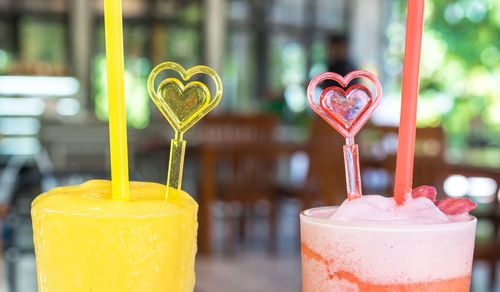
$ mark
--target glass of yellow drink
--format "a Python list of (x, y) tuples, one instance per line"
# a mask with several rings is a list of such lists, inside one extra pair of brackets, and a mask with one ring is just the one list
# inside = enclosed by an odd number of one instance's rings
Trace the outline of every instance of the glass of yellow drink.
[(196, 250), (197, 224), (197, 203), (185, 192), (173, 189), (169, 190), (169, 198), (165, 199), (166, 187), (160, 184), (141, 182), (130, 182), (130, 201), (115, 200), (111, 199), (111, 185), (109, 181), (93, 180), (78, 186), (56, 188), (37, 197), (32, 204), (32, 213), (38, 284), (39, 291), (104, 291), (108, 292), (119, 291), (167, 291), (176, 292), (193, 291), (195, 282), (194, 266)]

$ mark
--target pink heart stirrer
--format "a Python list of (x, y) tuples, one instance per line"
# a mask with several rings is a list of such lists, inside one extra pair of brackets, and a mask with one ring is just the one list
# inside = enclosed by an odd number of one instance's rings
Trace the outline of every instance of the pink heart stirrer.
[[(350, 73), (343, 77), (338, 74), (330, 72), (321, 73), (312, 79), (307, 89), (307, 96), (309, 104), (314, 111), (346, 138), (346, 145), (343, 147), (346, 176), (348, 199), (351, 200), (361, 197), (362, 193), (361, 188), (361, 181), (359, 167), (359, 156), (358, 145), (354, 143), (354, 137), (379, 105), (382, 94), (382, 88), (378, 79), (372, 74), (366, 71), (358, 70)], [(364, 85), (356, 85), (350, 86), (345, 92), (341, 87), (335, 86), (328, 87), (322, 91), (319, 100), (319, 104), (315, 101), (314, 93), (320, 82), (327, 80), (331, 80), (336, 82), (343, 87), (347, 87), (350, 82), (357, 78), (365, 78), (371, 81), (376, 89), (375, 97)]]

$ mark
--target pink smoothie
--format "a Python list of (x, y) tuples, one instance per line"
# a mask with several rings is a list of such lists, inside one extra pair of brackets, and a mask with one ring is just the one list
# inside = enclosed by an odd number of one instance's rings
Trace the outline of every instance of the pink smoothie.
[(396, 205), (394, 199), (377, 196), (364, 196), (359, 199), (344, 202), (340, 207), (326, 207), (307, 210), (301, 213), (301, 232), (303, 287), (303, 292), (335, 291), (469, 291), (475, 231), (476, 219), (466, 213), (457, 215), (446, 215), (437, 208), (431, 200), (423, 197), (409, 200), (402, 206)]

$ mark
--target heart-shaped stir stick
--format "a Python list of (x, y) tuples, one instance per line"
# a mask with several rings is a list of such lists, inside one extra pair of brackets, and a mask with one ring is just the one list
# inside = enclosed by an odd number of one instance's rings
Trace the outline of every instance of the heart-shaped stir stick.
[[(359, 168), (359, 157), (358, 146), (354, 142), (354, 137), (378, 106), (382, 95), (382, 88), (380, 83), (374, 75), (366, 71), (357, 70), (350, 73), (343, 77), (335, 73), (327, 72), (318, 75), (311, 80), (307, 89), (308, 102), (314, 111), (346, 138), (346, 145), (343, 147), (346, 176), (348, 199), (351, 200), (358, 198), (362, 195), (361, 186), (361, 180)], [(321, 92), (319, 99), (319, 104), (315, 101), (314, 93), (317, 87), (322, 81), (329, 80), (337, 82), (341, 87), (347, 87), (350, 82), (357, 78), (365, 78), (372, 82), (376, 89), (375, 97), (364, 85), (352, 85), (346, 90), (337, 86), (332, 86), (328, 87)]]
[[(206, 66), (196, 66), (186, 70), (177, 63), (169, 62), (165, 62), (155, 67), (152, 71), (148, 79), (148, 89), (150, 96), (175, 131), (175, 137), (171, 140), (171, 144), (167, 184), (167, 198), (169, 188), (180, 189), (182, 181), (182, 174), (186, 141), (182, 139), (185, 132), (216, 106), (219, 102), (222, 95), (222, 81), (216, 72), (212, 69)], [(174, 78), (168, 78), (162, 81), (156, 90), (154, 85), (157, 75), (163, 70), (170, 70), (175, 71), (181, 76), (184, 81), (188, 81), (194, 74), (204, 74), (209, 76), (215, 82), (215, 96), (211, 99), (210, 93), (206, 85), (197, 81), (193, 81), (185, 85), (178, 79)]]

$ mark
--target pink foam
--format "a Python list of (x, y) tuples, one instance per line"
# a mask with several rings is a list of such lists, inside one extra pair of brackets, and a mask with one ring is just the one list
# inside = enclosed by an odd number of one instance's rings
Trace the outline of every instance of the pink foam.
[(397, 224), (429, 224), (446, 223), (468, 221), (470, 217), (467, 212), (459, 213), (454, 213), (457, 215), (448, 215), (442, 212), (435, 204), (432, 200), (424, 196), (409, 199), (402, 205), (397, 205), (393, 197), (389, 198), (377, 195), (366, 195), (351, 201), (345, 200), (334, 214), (329, 217), (332, 220), (347, 221), (370, 222), (381, 222)]

